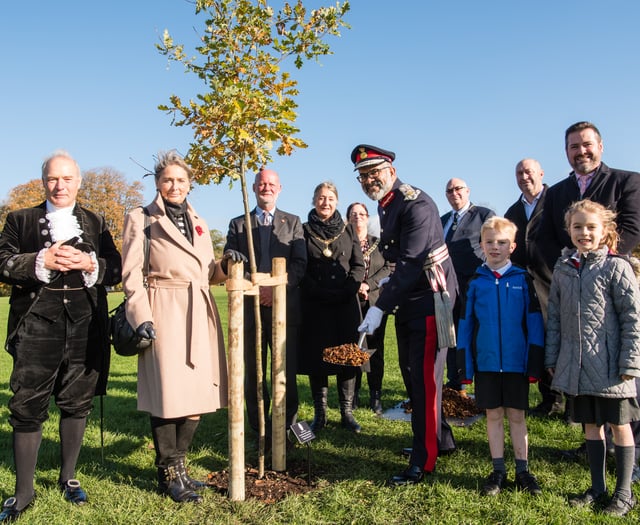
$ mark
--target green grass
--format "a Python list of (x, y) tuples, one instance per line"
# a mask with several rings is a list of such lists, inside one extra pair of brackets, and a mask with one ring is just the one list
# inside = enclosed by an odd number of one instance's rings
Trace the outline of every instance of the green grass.
[[(58, 424), (57, 411), (53, 408), (45, 427), (36, 476), (37, 500), (21, 521), (26, 524), (237, 524), (352, 524), (479, 523), (614, 523), (618, 521), (587, 510), (567, 507), (567, 495), (585, 490), (589, 483), (588, 466), (559, 461), (553, 451), (578, 446), (582, 439), (580, 429), (565, 425), (562, 421), (529, 419), (531, 469), (537, 476), (544, 490), (542, 497), (534, 498), (513, 489), (513, 458), (509, 448), (507, 454), (510, 488), (494, 499), (479, 496), (478, 486), (491, 469), (484, 418), (468, 428), (454, 428), (459, 450), (456, 454), (438, 459), (437, 472), (419, 486), (392, 489), (384, 485), (389, 476), (405, 467), (407, 461), (398, 454), (402, 447), (410, 445), (411, 432), (409, 423), (376, 418), (369, 410), (357, 410), (356, 415), (364, 430), (357, 436), (340, 428), (335, 383), (330, 386), (330, 424), (311, 444), (311, 471), (320, 488), (303, 496), (291, 496), (278, 503), (268, 505), (256, 501), (234, 502), (212, 491), (206, 492), (203, 505), (179, 505), (155, 493), (155, 470), (147, 415), (136, 412), (136, 380), (135, 359), (113, 355), (109, 393), (104, 399), (105, 429), (104, 461), (101, 456), (98, 400), (89, 422), (77, 474), (90, 497), (90, 504), (79, 509), (65, 502), (56, 488), (59, 460)], [(203, 479), (207, 473), (227, 468), (228, 447), (226, 410), (204, 416), (189, 457), (192, 474)], [(0, 497), (5, 498), (13, 493), (14, 481), (10, 426), (7, 421), (8, 379), (11, 368), (10, 355), (0, 352)], [(383, 400), (386, 409), (404, 399), (392, 330), (388, 332)], [(307, 378), (300, 377), (300, 418), (310, 420), (313, 413)], [(224, 323), (227, 315), (225, 289), (217, 286), (214, 290)], [(0, 337), (3, 341), (9, 301), (0, 297)], [(296, 447), (289, 455), (290, 464), (306, 462), (307, 453), (305, 447)], [(252, 444), (247, 437), (247, 464), (256, 465)], [(531, 404), (538, 403), (538, 390), (532, 387)], [(608, 481), (611, 488), (615, 485), (614, 471), (610, 468)], [(120, 294), (113, 294), (109, 299), (114, 306), (120, 299)], [(637, 520), (638, 510), (630, 515)]]

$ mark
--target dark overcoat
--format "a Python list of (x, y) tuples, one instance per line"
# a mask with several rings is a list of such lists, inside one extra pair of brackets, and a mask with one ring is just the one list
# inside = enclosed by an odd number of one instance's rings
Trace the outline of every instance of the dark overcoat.
[(360, 243), (352, 225), (346, 225), (341, 235), (327, 246), (332, 252), (330, 257), (322, 253), (326, 246), (309, 229), (305, 223), (305, 237), (308, 259), (306, 272), (302, 282), (302, 309), (303, 317), (301, 342), (298, 354), (298, 373), (303, 374), (327, 375), (344, 373), (349, 367), (327, 364), (322, 359), (323, 349), (357, 341), (358, 337), (357, 329), (361, 318), (357, 292), (364, 277), (365, 269)]

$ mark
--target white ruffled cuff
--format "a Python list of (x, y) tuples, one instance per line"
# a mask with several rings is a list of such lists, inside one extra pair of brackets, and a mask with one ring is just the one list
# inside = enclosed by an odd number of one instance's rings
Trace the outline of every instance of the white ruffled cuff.
[(90, 273), (83, 271), (82, 274), (83, 280), (86, 287), (91, 287), (95, 285), (98, 279), (99, 271), (99, 264), (95, 253), (93, 251), (89, 254), (94, 264), (94, 271)]
[(45, 283), (49, 283), (51, 278), (51, 271), (45, 268), (45, 253), (48, 248), (42, 248), (38, 253), (36, 257), (35, 266), (35, 273), (37, 278), (41, 281)]

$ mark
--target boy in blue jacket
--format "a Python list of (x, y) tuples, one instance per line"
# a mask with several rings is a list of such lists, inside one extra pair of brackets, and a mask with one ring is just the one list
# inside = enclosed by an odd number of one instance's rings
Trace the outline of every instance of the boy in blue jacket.
[(463, 300), (458, 330), (458, 358), (462, 383), (470, 384), (475, 379), (475, 392), (477, 407), (486, 410), (488, 440), (494, 470), (484, 482), (481, 493), (494, 497), (504, 488), (507, 479), (504, 456), (504, 415), (508, 418), (516, 465), (515, 485), (533, 495), (539, 495), (541, 490), (536, 478), (528, 470), (528, 438), (525, 413), (528, 408), (529, 383), (538, 379), (543, 368), (544, 352), (544, 328), (539, 303), (527, 271), (511, 263), (510, 256), (515, 248), (515, 235), (517, 228), (511, 221), (500, 217), (490, 217), (481, 228), (481, 246), (487, 261), (479, 267), (469, 283), (466, 296)]

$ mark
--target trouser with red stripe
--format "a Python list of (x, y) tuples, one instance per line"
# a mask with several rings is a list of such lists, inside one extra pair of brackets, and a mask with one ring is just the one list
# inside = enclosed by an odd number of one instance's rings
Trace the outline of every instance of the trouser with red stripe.
[(410, 464), (418, 466), (428, 473), (435, 469), (438, 451), (451, 451), (455, 449), (455, 443), (451, 429), (442, 414), (442, 389), (447, 352), (438, 348), (435, 316), (396, 322), (397, 341), (399, 352), (409, 356), (409, 360), (412, 395), (412, 419), (413, 443)]

